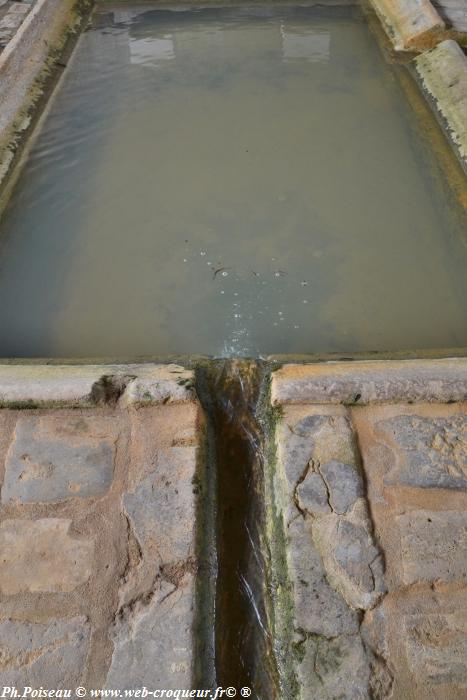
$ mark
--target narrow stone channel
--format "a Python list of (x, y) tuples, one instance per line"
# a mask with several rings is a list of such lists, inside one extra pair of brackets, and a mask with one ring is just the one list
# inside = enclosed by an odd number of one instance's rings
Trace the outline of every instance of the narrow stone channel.
[(217, 475), (217, 529), (216, 542), (218, 567), (215, 600), (215, 662), (216, 680), (219, 685), (239, 688), (246, 686), (252, 689), (252, 697), (262, 700), (278, 698), (277, 681), (272, 641), (267, 618), (266, 568), (264, 542), (263, 481), (263, 450), (261, 429), (256, 415), (261, 385), (261, 366), (253, 361), (227, 360), (211, 365), (204, 376), (214, 437), (213, 454)]

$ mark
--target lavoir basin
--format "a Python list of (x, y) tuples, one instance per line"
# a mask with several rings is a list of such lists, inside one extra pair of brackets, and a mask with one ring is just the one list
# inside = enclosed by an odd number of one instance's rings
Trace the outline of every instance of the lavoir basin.
[(351, 4), (315, 7), (265, 6), (174, 10), (101, 4), (79, 42), (59, 84), (0, 224), (0, 355), (4, 357), (127, 356), (200, 353), (217, 356), (259, 356), (274, 353), (448, 348), (467, 346), (467, 246), (463, 216), (438, 169), (398, 75), (407, 68), (388, 64), (359, 9)]

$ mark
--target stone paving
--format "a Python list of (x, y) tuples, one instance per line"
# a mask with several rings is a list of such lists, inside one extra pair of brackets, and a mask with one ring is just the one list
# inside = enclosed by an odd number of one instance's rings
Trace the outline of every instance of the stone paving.
[[(143, 368), (137, 366), (122, 368), (86, 368), (33, 369), (28, 392), (38, 402), (41, 392), (45, 402), (51, 399), (57, 371), (63, 380), (55, 398), (83, 407), (4, 408), (0, 413), (0, 462), (2, 469), (0, 527), (0, 685), (73, 688), (80, 685), (90, 688), (190, 687), (192, 681), (196, 559), (196, 507), (201, 478), (199, 452), (203, 439), (203, 417), (191, 386), (192, 374), (177, 366)], [(17, 405), (22, 368), (3, 368), (3, 402)], [(13, 392), (4, 375), (16, 378)], [(50, 378), (45, 391), (43, 372)]]
[[(201, 511), (205, 506), (205, 417), (196, 394), (193, 372), (177, 365), (106, 365), (102, 366), (1, 365), (0, 373), (0, 686), (134, 690), (145, 687), (171, 689), (196, 687), (203, 641), (197, 637), (201, 612), (199, 586), (207, 575), (200, 570)], [(289, 364), (271, 373), (271, 407), (275, 420), (275, 458), (269, 461), (272, 498), (266, 497), (267, 508), (273, 507), (281, 534), (274, 546), (283, 546), (284, 559), (270, 565), (286, 567), (281, 602), (272, 612), (275, 632), (274, 647), (283, 650), (296, 684), (279, 700), (462, 700), (467, 694), (467, 359)]]
[(463, 360), (421, 362), (359, 362), (296, 366), (287, 365), (272, 376), (272, 401), (282, 412), (276, 428), (277, 458), (275, 486), (276, 508), (283, 514), (293, 611), (295, 668), (303, 700), (338, 698), (358, 699), (372, 697), (402, 700), (467, 698), (467, 430), (467, 363)]

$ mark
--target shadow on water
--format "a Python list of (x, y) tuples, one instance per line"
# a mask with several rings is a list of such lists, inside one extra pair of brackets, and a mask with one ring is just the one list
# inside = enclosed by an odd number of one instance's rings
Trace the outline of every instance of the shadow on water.
[(218, 565), (216, 595), (215, 637), (216, 682), (223, 687), (232, 686), (238, 689), (246, 686), (252, 689), (251, 697), (260, 700), (273, 700), (279, 697), (272, 641), (267, 618), (265, 549), (261, 545), (264, 529), (264, 515), (262, 503), (264, 454), (257, 412), (261, 382), (261, 365), (247, 360), (227, 360), (216, 363), (209, 369), (206, 384), (208, 391), (215, 439), (214, 452), (217, 475), (217, 555)]

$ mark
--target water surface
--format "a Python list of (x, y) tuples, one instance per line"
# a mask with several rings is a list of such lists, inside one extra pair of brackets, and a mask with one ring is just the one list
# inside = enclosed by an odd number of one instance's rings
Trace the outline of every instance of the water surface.
[(187, 10), (99, 11), (92, 29), (83, 35), (0, 226), (0, 356), (79, 356), (195, 353), (226, 355), (450, 347), (467, 345), (467, 251), (461, 218), (448, 200), (414, 127), (415, 122), (392, 68), (385, 64), (365, 23), (354, 8), (259, 8)]

